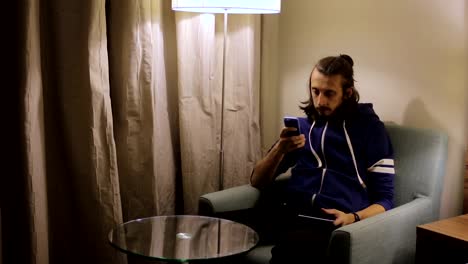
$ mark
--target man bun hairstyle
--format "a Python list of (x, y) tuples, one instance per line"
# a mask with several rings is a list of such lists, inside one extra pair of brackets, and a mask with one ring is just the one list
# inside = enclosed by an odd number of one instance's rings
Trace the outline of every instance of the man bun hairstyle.
[(354, 66), (354, 62), (350, 56), (345, 54), (340, 54), (340, 57), (347, 61), (351, 66)]
[(354, 79), (354, 72), (353, 68), (354, 62), (350, 55), (342, 54), (338, 56), (332, 56), (326, 57), (318, 61), (315, 67), (319, 72), (327, 76), (336, 75), (341, 75), (343, 78), (342, 88), (344, 93), (348, 88), (354, 87), (355, 80)]

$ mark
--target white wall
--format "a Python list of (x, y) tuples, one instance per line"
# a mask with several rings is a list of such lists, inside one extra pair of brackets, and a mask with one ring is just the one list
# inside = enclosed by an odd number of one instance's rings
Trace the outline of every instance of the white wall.
[[(355, 77), (362, 102), (372, 102), (376, 111), (383, 120), (411, 126), (438, 129), (449, 134), (449, 152), (447, 173), (442, 196), (441, 217), (447, 217), (461, 213), (463, 190), (463, 157), (465, 148), (467, 111), (465, 105), (468, 99), (467, 86), (467, 37), (466, 0), (406, 0), (386, 1), (364, 0), (283, 0), (280, 16), (264, 16), (264, 38), (277, 39), (279, 44), (272, 44), (263, 50), (263, 67), (269, 72), (263, 73), (262, 98), (263, 147), (268, 148), (277, 137), (281, 123), (281, 117), (286, 114), (303, 115), (298, 108), (299, 101), (307, 99), (307, 79), (315, 62), (325, 56), (343, 53), (351, 55), (355, 62)], [(266, 60), (277, 63), (277, 65), (265, 65)], [(278, 27), (272, 29), (276, 20)]]

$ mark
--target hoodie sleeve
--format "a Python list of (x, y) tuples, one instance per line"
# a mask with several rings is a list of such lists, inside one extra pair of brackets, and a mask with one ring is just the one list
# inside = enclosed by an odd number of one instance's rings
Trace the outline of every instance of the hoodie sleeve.
[(395, 173), (394, 166), (394, 154), (390, 139), (383, 123), (379, 121), (371, 127), (368, 132), (367, 153), (368, 160), (367, 169), (367, 187), (371, 203), (375, 204), (379, 204), (387, 210), (393, 208), (394, 184), (394, 177)]
[[(287, 153), (283, 158), (277, 168), (274, 175), (277, 176), (285, 172), (291, 167), (295, 165), (297, 163), (298, 157), (297, 151), (292, 151), (294, 152)], [(275, 145), (278, 141), (276, 141), (275, 144), (272, 145), (268, 151), (269, 153), (271, 150)]]

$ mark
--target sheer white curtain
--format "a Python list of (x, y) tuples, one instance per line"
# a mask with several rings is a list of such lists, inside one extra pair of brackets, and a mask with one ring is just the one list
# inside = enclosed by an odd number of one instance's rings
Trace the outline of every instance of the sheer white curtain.
[[(185, 209), (189, 213), (194, 213), (200, 194), (218, 190), (218, 169), (220, 134), (222, 70), (223, 26), (222, 15), (176, 12), (179, 83), (180, 131), (184, 196)], [(226, 61), (226, 73), (224, 145), (224, 184), (225, 188), (247, 183), (254, 164), (260, 156), (259, 100), (260, 17), (253, 15), (229, 15)]]
[[(173, 13), (170, 0), (146, 0), (130, 1), (120, 0), (98, 1), (25, 0), (21, 14), (23, 43), (21, 57), (22, 92), (21, 117), (22, 151), (24, 155), (26, 203), (22, 209), (28, 217), (28, 226), (10, 227), (29, 229), (27, 247), (2, 251), (6, 260), (15, 259), (14, 252), (23, 251), (33, 263), (125, 263), (126, 259), (106, 242), (108, 231), (118, 223), (140, 217), (180, 213), (196, 213), (198, 195), (218, 189), (218, 151), (220, 135), (220, 115), (222, 55), (222, 17), (201, 14)], [(254, 163), (260, 155), (259, 111), (260, 17), (252, 15), (231, 15), (229, 23), (229, 38), (227, 56), (225, 131), (225, 187), (247, 183)], [(8, 218), (8, 212), (2, 211), (2, 218)]]

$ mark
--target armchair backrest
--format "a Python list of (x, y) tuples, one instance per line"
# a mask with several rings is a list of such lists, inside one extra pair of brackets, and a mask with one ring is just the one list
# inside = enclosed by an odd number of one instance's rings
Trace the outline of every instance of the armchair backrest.
[(447, 148), (448, 140), (447, 135), (443, 133), (425, 129), (413, 128), (392, 124), (385, 124), (393, 145), (395, 156), (395, 168), (396, 172), (395, 185), (395, 207), (407, 203), (417, 197), (422, 196), (428, 196), (433, 202), (433, 218), (438, 220), (439, 216), (440, 201), (447, 157)]

